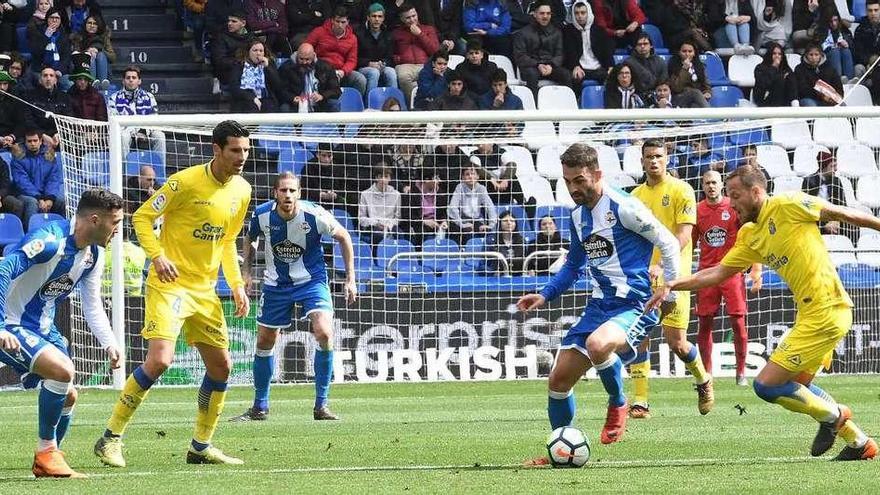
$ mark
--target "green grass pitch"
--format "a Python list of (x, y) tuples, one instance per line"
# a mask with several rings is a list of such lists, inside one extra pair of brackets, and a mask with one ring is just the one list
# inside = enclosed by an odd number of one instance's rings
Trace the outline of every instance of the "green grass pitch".
[[(651, 383), (653, 419), (629, 421), (624, 440), (611, 446), (599, 445), (598, 434), (604, 419), (604, 393), (598, 380), (579, 384), (575, 390), (579, 410), (575, 422), (592, 441), (592, 458), (585, 469), (524, 469), (518, 466), (524, 459), (541, 454), (547, 433), (545, 381), (414, 384), (345, 384), (331, 389), (331, 404), (344, 420), (337, 422), (316, 422), (311, 419), (312, 386), (274, 386), (270, 421), (257, 423), (228, 423), (228, 417), (242, 412), (250, 403), (252, 392), (248, 387), (232, 387), (214, 444), (227, 452), (242, 457), (247, 463), (239, 467), (189, 466), (184, 461), (194, 417), (196, 390), (191, 388), (159, 388), (153, 391), (132, 422), (125, 439), (128, 469), (103, 468), (90, 450), (103, 429), (116, 395), (115, 391), (82, 389), (71, 433), (63, 446), (71, 466), (92, 476), (87, 480), (35, 480), (29, 477), (36, 432), (36, 394), (20, 392), (0, 393), (0, 494), (90, 494), (349, 493), (662, 493), (880, 493), (880, 465), (877, 461), (841, 463), (809, 458), (809, 446), (816, 428), (814, 421), (760, 401), (749, 388), (735, 387), (730, 378), (717, 380), (715, 410), (705, 418), (699, 415), (690, 381), (654, 379)], [(878, 377), (868, 376), (822, 377), (819, 382), (838, 400), (851, 406), (859, 424), (870, 434), (880, 434)], [(844, 446), (839, 439), (830, 453), (835, 455)]]

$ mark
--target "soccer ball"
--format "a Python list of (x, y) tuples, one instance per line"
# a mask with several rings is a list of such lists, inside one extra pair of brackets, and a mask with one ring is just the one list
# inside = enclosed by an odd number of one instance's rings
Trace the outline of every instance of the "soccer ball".
[(570, 426), (565, 426), (555, 429), (549, 436), (547, 442), (547, 447), (549, 458), (553, 467), (581, 467), (589, 460), (590, 454), (590, 448), (589, 441), (581, 430)]

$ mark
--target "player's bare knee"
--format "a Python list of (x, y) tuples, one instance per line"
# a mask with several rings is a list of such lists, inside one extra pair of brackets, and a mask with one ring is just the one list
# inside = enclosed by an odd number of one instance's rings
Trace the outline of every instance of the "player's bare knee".
[(210, 364), (206, 363), (207, 373), (209, 377), (216, 381), (221, 381), (225, 382), (228, 378), (231, 372), (232, 366), (231, 358), (227, 356), (225, 359), (221, 359), (211, 363)]
[(68, 390), (64, 405), (64, 407), (70, 407), (74, 406), (78, 398), (78, 392), (75, 387), (71, 386)]
[(173, 363), (173, 355), (154, 354), (156, 355), (148, 355), (146, 360), (143, 365), (143, 367), (149, 377), (156, 379), (162, 375)]
[(613, 350), (613, 346), (611, 343), (599, 338), (594, 338), (588, 338), (586, 344), (587, 351), (590, 359), (593, 363), (601, 363), (606, 361), (609, 355)]
[(332, 324), (329, 318), (318, 318), (312, 322), (312, 331), (317, 342), (322, 349), (328, 349), (332, 343), (333, 335)]
[(552, 393), (559, 394), (563, 394), (568, 393), (572, 386), (569, 379), (561, 374), (552, 372), (548, 380), (548, 391)]
[(257, 348), (264, 350), (270, 350), (274, 348), (278, 333), (278, 331), (273, 329), (264, 328), (260, 328), (257, 338)]
[(73, 382), (75, 375), (75, 371), (73, 363), (69, 359), (66, 359), (54, 364), (49, 371), (41, 371), (40, 373), (44, 378), (64, 383), (69, 383)]

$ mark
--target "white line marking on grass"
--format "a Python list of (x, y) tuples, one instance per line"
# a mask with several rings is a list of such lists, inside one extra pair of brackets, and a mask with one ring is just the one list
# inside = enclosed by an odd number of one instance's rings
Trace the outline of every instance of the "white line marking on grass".
[[(234, 468), (208, 469), (176, 470), (138, 471), (113, 470), (113, 472), (87, 473), (90, 479), (163, 476), (176, 475), (199, 476), (214, 476), (221, 472), (225, 474), (311, 474), (356, 472), (435, 471), (457, 470), (462, 471), (523, 470), (545, 470), (549, 467), (526, 468), (519, 464), (464, 464), (458, 465), (366, 466), (314, 467), (290, 468), (252, 468), (238, 469)], [(699, 466), (727, 466), (765, 464), (800, 463), (829, 461), (831, 457), (792, 456), (790, 457), (767, 457), (734, 459), (712, 458), (701, 458), (654, 460), (624, 460), (592, 461), (583, 467), (587, 469), (654, 468)], [(33, 480), (33, 476), (0, 477), (4, 481)]]

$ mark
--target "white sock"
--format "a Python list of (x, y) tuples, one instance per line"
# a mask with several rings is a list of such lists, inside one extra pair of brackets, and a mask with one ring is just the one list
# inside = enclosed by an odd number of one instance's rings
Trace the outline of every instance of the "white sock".
[(40, 452), (53, 448), (57, 448), (57, 443), (55, 439), (49, 440), (39, 439), (38, 444), (37, 450)]

